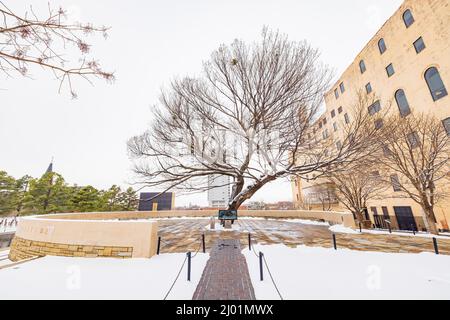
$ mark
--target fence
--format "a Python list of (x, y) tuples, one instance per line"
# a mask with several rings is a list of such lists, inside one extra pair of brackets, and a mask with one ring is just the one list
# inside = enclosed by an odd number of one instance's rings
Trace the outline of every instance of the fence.
[(374, 221), (373, 226), (375, 229), (388, 230), (393, 231), (391, 230), (400, 231), (409, 231), (416, 232), (421, 231), (426, 232), (427, 230), (425, 222), (422, 217), (413, 216), (399, 217), (395, 216), (379, 215), (373, 215)]

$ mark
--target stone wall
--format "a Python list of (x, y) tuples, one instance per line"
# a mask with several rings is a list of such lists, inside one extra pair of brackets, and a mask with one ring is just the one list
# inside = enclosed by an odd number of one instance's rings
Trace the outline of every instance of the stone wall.
[(19, 261), (35, 257), (48, 255), (55, 256), (75, 257), (98, 258), (103, 257), (122, 258), (132, 258), (133, 247), (97, 246), (62, 244), (29, 240), (15, 237), (12, 242), (9, 257), (10, 261)]

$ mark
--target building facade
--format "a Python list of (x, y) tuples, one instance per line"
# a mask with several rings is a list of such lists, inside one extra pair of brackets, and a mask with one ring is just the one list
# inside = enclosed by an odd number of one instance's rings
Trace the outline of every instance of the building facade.
[[(371, 39), (325, 96), (326, 110), (317, 122), (317, 129), (321, 131), (324, 138), (330, 134), (339, 131), (339, 124), (351, 121), (350, 107), (358, 98), (358, 91), (369, 95), (375, 93), (380, 103), (373, 106), (374, 111), (390, 105), (390, 112), (398, 112), (404, 117), (413, 111), (419, 113), (431, 113), (442, 121), (442, 124), (450, 136), (450, 0), (406, 0), (394, 14)], [(377, 216), (396, 216), (399, 229), (409, 229), (408, 224), (416, 224), (417, 229), (426, 229), (422, 208), (410, 199), (402, 198), (391, 187), (382, 200), (371, 201), (368, 207), (369, 217), (375, 225)], [(333, 186), (323, 186), (327, 182), (311, 178), (311, 180), (293, 179), (292, 187), (295, 206), (313, 209), (321, 208), (322, 202), (319, 198), (326, 198), (322, 191), (327, 189), (332, 196)], [(445, 200), (438, 204), (435, 212), (440, 230), (448, 230), (450, 222), (450, 200)], [(332, 210), (344, 208), (330, 195)]]
[(212, 175), (208, 177), (208, 199), (209, 207), (214, 208), (227, 208), (230, 198), (230, 178), (227, 176), (216, 175)]

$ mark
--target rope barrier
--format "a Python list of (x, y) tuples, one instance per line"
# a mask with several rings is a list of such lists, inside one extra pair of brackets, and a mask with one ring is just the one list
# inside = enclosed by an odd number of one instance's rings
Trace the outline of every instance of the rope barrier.
[(164, 297), (163, 301), (164, 299), (165, 301), (171, 292), (175, 284), (179, 278), (180, 275), (183, 269), (188, 257), (186, 256), (177, 275), (170, 288)]
[(284, 300), (282, 296), (274, 279), (268, 265), (264, 254), (263, 256), (263, 260), (272, 282), (281, 300)]

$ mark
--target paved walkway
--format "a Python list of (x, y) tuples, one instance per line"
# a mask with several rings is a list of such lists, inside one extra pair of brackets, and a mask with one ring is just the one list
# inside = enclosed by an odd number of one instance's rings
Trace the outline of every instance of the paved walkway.
[[(212, 231), (207, 229), (209, 219), (172, 219), (159, 221), (159, 234), (165, 243), (161, 246), (161, 253), (196, 251), (198, 247), (201, 235), (205, 233), (206, 247), (208, 252), (218, 239), (240, 239), (241, 246), (246, 246), (248, 242), (248, 232), (252, 234), (253, 242), (264, 245), (279, 244), (295, 247), (299, 245), (318, 247), (332, 248), (332, 235), (327, 226), (310, 225), (281, 220), (242, 219), (235, 223), (236, 231)], [(432, 238), (383, 234), (346, 234), (336, 233), (338, 248), (345, 248), (353, 250), (372, 251), (395, 253), (407, 253), (434, 252)], [(448, 239), (438, 239), (440, 253), (450, 255), (450, 238)]]
[(213, 247), (210, 254), (210, 258), (207, 263), (193, 297), (193, 300), (255, 300), (254, 290), (251, 282), (245, 257), (241, 252), (240, 244), (239, 240), (227, 239), (219, 239)]

